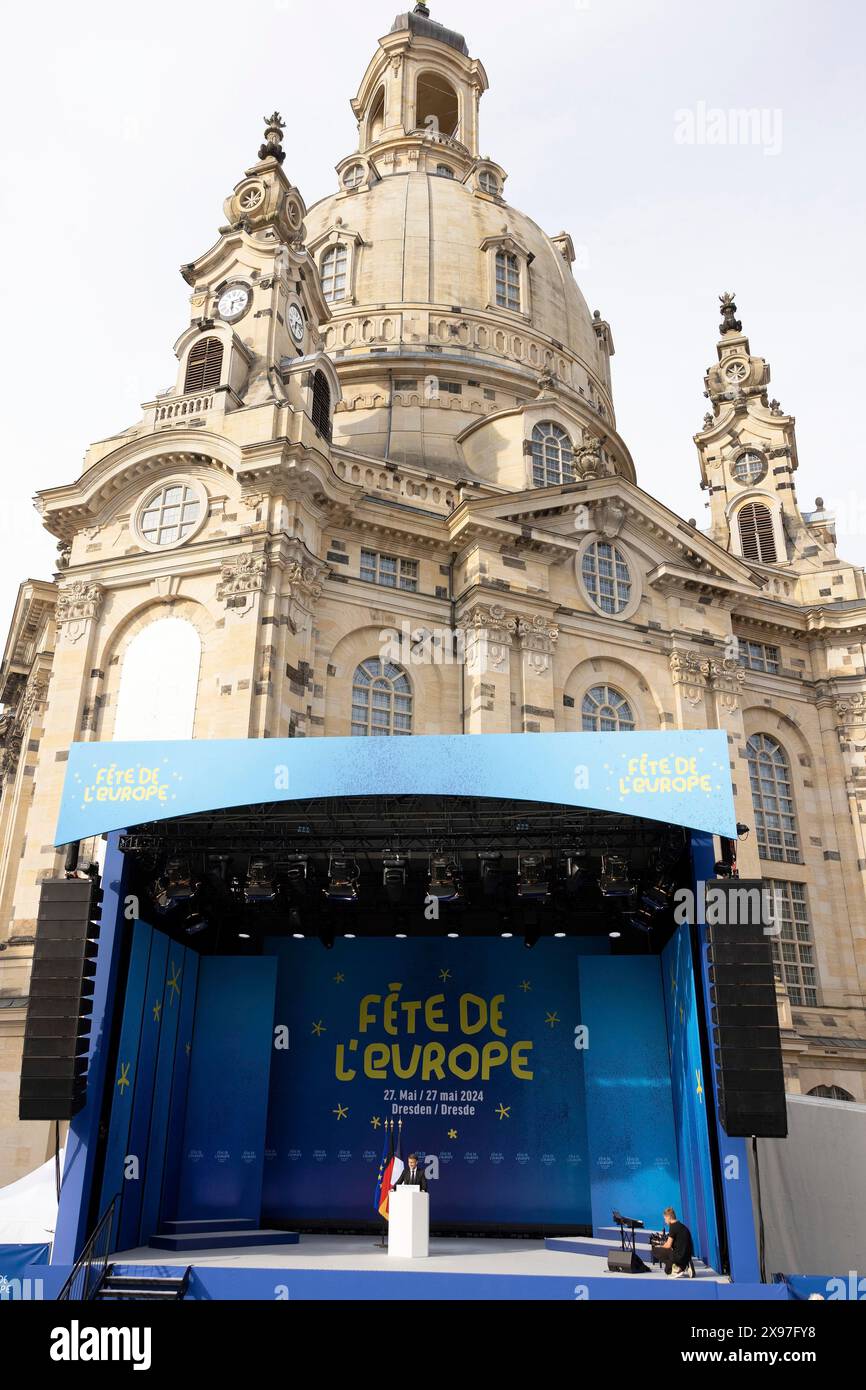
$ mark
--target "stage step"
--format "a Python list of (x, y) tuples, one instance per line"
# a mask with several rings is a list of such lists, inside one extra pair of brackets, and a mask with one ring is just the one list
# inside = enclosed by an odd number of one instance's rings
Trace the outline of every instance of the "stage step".
[(151, 1248), (174, 1251), (196, 1251), (235, 1248), (264, 1247), (296, 1244), (300, 1241), (297, 1233), (272, 1230), (246, 1229), (239, 1230), (226, 1224), (190, 1233), (177, 1234), (165, 1231), (151, 1237), (149, 1244)]
[(96, 1301), (122, 1301), (126, 1300), (160, 1302), (184, 1300), (190, 1274), (190, 1266), (179, 1276), (164, 1276), (114, 1273), (116, 1266), (110, 1265), (96, 1295)]
[(217, 1225), (221, 1231), (228, 1230), (238, 1231), (256, 1229), (255, 1218), (220, 1218), (218, 1224), (212, 1219), (182, 1220), (184, 1221), (168, 1220), (164, 1222), (161, 1234), (187, 1234), (213, 1231)]

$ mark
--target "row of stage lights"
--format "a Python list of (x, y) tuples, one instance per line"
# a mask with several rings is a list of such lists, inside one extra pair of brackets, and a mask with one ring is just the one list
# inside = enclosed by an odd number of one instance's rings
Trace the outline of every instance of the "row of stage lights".
[[(157, 914), (178, 917), (183, 930), (190, 936), (208, 930), (213, 914), (227, 907), (253, 912), (273, 906), (285, 912), (291, 934), (298, 939), (312, 933), (304, 930), (305, 917), (316, 916), (315, 934), (329, 946), (337, 933), (351, 939), (352, 914), (364, 905), (373, 906), (372, 884), (364, 888), (358, 858), (335, 845), (328, 855), (327, 877), (319, 888), (314, 856), (302, 853), (275, 856), (252, 853), (245, 872), (234, 871), (230, 855), (209, 855), (204, 873), (196, 873), (189, 857), (169, 857), (149, 888)], [(545, 909), (554, 904), (571, 911), (593, 899), (616, 911), (607, 935), (619, 939), (623, 926), (648, 934), (671, 903), (676, 886), (675, 874), (682, 846), (657, 853), (651, 872), (640, 877), (622, 854), (604, 853), (593, 859), (582, 846), (568, 851), (517, 850), (516, 864), (499, 849), (475, 850), (481, 904), (509, 916), (516, 909), (527, 946), (534, 945), (542, 934)], [(435, 906), (429, 916), (455, 927), (468, 905), (466, 877), (458, 850), (436, 846), (427, 857), (423, 907)], [(421, 906), (419, 885), (410, 883), (411, 855), (406, 851), (392, 847), (381, 852), (377, 897), (402, 910)], [(238, 927), (240, 939), (250, 939), (248, 926)], [(408, 934), (397, 928), (393, 935), (404, 938)], [(461, 933), (450, 929), (445, 935), (456, 937)], [(502, 938), (516, 934), (503, 929)]]

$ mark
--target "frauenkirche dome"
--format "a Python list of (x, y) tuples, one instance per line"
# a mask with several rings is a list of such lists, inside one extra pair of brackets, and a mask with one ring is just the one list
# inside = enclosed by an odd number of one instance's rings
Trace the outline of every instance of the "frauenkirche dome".
[(526, 486), (522, 459), (540, 418), (564, 430), (577, 456), (584, 445), (601, 468), (634, 478), (632, 460), (615, 430), (609, 362), (614, 350), (609, 325), (590, 311), (573, 275), (574, 247), (567, 232), (551, 236), (504, 199), (505, 169), (479, 154), (478, 107), (488, 83), (482, 64), (471, 58), (464, 38), (432, 20), (425, 4), (399, 17), (379, 45), (352, 104), (359, 125), (359, 149), (338, 164), (339, 190), (313, 207), (307, 215), (307, 244), (316, 260), (333, 317), (324, 338), (340, 377), (343, 397), (335, 419), (334, 443), (368, 457), (417, 464), (509, 487)]

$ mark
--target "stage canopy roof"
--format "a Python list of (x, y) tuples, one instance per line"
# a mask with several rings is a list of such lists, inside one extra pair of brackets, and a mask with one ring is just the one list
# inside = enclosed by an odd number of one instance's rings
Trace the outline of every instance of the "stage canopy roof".
[(508, 798), (609, 811), (735, 838), (736, 832), (726, 733), (719, 730), (658, 732), (418, 736), (378, 738), (332, 738), (72, 744), (55, 840), (59, 845), (142, 824), (226, 808), (329, 797), (409, 794)]

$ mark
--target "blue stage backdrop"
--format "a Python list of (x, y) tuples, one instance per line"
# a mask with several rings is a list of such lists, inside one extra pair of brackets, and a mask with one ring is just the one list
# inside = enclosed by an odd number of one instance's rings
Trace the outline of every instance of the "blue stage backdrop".
[[(542, 939), (531, 953), (516, 939), (338, 941), (328, 953), (316, 941), (272, 940), (265, 945), (279, 960), (262, 1212), (263, 1221), (374, 1220), (374, 1191), (383, 1150), (384, 1120), (402, 1119), (402, 1156), (418, 1150), (429, 1176), (434, 1221), (589, 1226), (593, 1217), (593, 1187), (600, 1189), (597, 1225), (610, 1223), (610, 1205), (620, 1202), (634, 1215), (659, 1223), (662, 1207), (679, 1196), (659, 960), (592, 959), (608, 942)], [(587, 990), (600, 995), (600, 1008), (581, 995)], [(620, 1012), (608, 1007), (621, 985)], [(580, 1032), (592, 1014), (589, 1039)], [(598, 1134), (588, 1134), (588, 1115)], [(588, 1110), (587, 1087), (595, 1097)]]

